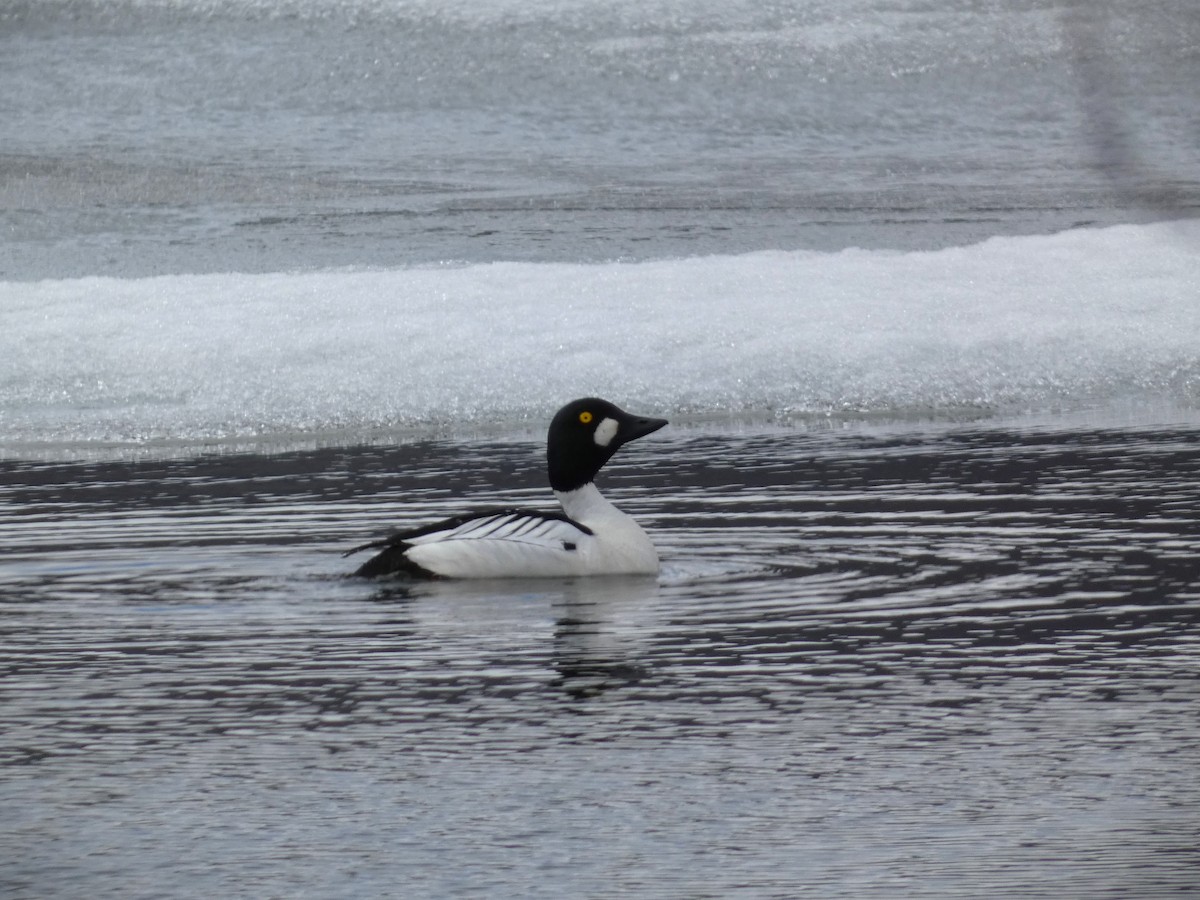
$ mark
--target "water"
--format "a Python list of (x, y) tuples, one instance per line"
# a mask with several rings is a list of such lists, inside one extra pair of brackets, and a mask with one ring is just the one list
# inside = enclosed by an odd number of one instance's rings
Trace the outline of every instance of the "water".
[(631, 2), (459, 3), (442, 0), (197, 0), (41, 1), (6, 3), (0, 22), (4, 140), (0, 156), (0, 278), (119, 276), (467, 261), (600, 261), (852, 246), (927, 249), (1013, 235), (1197, 214), (1200, 192), (1196, 106), (1198, 14), (1192, 4), (1015, 2), (998, 9), (962, 2)]
[[(0, 738), (0, 893), (16, 898), (193, 896), (1148, 897), (1194, 895), (1198, 866), (1200, 355), (1196, 11), (1186, 3), (798, 3), (383, 0), (53, 0), (0, 7)], [(386, 530), (494, 504), (545, 505), (543, 427), (561, 402), (594, 393), (673, 424), (617, 456), (601, 488), (650, 529), (665, 563), (659, 578), (460, 584), (362, 583), (340, 552)]]
[(11, 896), (383, 895), (430, 896), (604, 896), (623, 891), (654, 896), (861, 896), (999, 894), (1026, 896), (1186, 896), (1197, 866), (1198, 588), (1200, 450), (1190, 429), (962, 429), (868, 431), (684, 431), (626, 448), (604, 485), (651, 529), (665, 561), (660, 578), (463, 584), (366, 583), (342, 577), (353, 565), (339, 553), (381, 526), (453, 513), (472, 491), (522, 505), (544, 498), (537, 445), (516, 441), (440, 442), (172, 461), (4, 466), (5, 623), (3, 735), (6, 891)]

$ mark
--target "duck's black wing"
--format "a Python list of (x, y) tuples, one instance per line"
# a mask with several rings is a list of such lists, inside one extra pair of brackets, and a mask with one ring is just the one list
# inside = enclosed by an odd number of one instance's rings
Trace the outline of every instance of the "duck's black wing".
[[(406, 574), (418, 577), (440, 577), (438, 573), (418, 564), (407, 555), (413, 547), (431, 543), (458, 542), (500, 542), (506, 546), (519, 545), (554, 553), (573, 552), (580, 538), (592, 535), (592, 530), (562, 513), (519, 508), (495, 508), (454, 517), (415, 529), (394, 533), (386, 538), (361, 545), (346, 552), (344, 557), (370, 548), (379, 552), (356, 570), (355, 575), (365, 577)], [(486, 574), (487, 557), (479, 554), (480, 574)]]

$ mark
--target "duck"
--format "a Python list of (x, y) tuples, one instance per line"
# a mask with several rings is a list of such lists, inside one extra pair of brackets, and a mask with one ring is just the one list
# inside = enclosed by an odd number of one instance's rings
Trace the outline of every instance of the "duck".
[(652, 541), (641, 525), (602, 496), (593, 480), (621, 446), (656, 432), (668, 424), (666, 419), (630, 414), (605, 399), (590, 397), (570, 401), (553, 416), (547, 432), (546, 456), (549, 485), (560, 505), (558, 510), (546, 511), (515, 507), (492, 507), (404, 531), (350, 549), (345, 556), (368, 550), (377, 551), (353, 573), (362, 578), (401, 577), (454, 579), (591, 576), (596, 575), (653, 575), (659, 571), (659, 557)]

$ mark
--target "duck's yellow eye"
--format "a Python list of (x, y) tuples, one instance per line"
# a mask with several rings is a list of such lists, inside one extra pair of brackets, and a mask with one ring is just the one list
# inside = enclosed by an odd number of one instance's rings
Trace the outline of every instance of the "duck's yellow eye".
[(593, 417), (592, 413), (589, 411), (584, 411), (579, 414), (579, 421), (583, 424), (588, 424), (592, 421)]

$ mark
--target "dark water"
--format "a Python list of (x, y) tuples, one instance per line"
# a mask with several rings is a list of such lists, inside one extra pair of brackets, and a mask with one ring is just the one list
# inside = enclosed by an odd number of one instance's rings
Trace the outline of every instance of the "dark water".
[(677, 430), (628, 449), (607, 474), (606, 491), (652, 528), (665, 563), (660, 578), (405, 585), (354, 582), (340, 550), (386, 527), (463, 510), (466, 499), (537, 504), (545, 497), (537, 442), (481, 441), (128, 462), (0, 464), (0, 609), (2, 642), (0, 893), (7, 897), (495, 897), (599, 897), (1194, 896), (1200, 853), (1200, 448), (1195, 430), (957, 428), (826, 432)]

